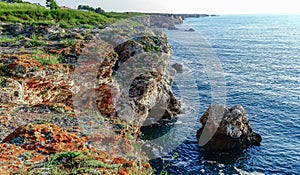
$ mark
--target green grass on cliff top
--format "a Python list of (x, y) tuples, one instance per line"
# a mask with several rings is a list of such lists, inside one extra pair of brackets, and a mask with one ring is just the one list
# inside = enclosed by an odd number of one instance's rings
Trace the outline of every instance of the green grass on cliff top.
[(88, 25), (101, 27), (114, 22), (121, 19), (124, 19), (144, 15), (141, 13), (133, 13), (135, 12), (126, 13), (106, 12), (102, 14), (98, 14), (98, 13), (79, 10), (71, 10), (73, 9), (63, 10), (64, 9), (51, 10), (44, 7), (36, 4), (24, 3), (10, 3), (0, 2), (0, 21), (8, 23), (21, 23), (37, 25), (41, 25), (58, 24), (62, 27), (69, 28), (67, 27), (81, 26)]

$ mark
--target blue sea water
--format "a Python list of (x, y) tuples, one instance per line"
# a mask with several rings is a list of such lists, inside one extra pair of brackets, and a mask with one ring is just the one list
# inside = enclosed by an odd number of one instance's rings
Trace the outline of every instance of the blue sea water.
[[(184, 25), (195, 29), (195, 32), (175, 31), (166, 31), (173, 49), (173, 62), (178, 62), (184, 65), (185, 71), (194, 73), (193, 82), (188, 91), (190, 95), (183, 104), (192, 108), (199, 107), (193, 110), (197, 112), (196, 118), (187, 121), (185, 127), (191, 126), (189, 129), (190, 135), (180, 135), (181, 132), (177, 132), (173, 139), (185, 137), (168, 155), (150, 161), (158, 174), (166, 171), (170, 174), (245, 174), (249, 173), (276, 174), (300, 174), (300, 54), (300, 16), (294, 15), (226, 15), (217, 17), (197, 18), (189, 18), (184, 21)], [(213, 102), (211, 93), (212, 87), (209, 75), (203, 71), (204, 67), (193, 52), (189, 52), (189, 43), (197, 42), (184, 41), (184, 37), (179, 40), (172, 40), (173, 36), (177, 36), (181, 34), (186, 35), (197, 35), (202, 37), (211, 47), (220, 63), (226, 86), (226, 106), (240, 104), (246, 109), (248, 117), (255, 131), (261, 135), (263, 139), (260, 146), (251, 147), (234, 156), (230, 155), (224, 158), (213, 159), (208, 158), (199, 151), (195, 135), (200, 126), (199, 119), (209, 104)], [(176, 83), (185, 77), (179, 77), (175, 80), (174, 91), (180, 96)], [(180, 128), (183, 122), (175, 123)], [(190, 82), (186, 81), (185, 86), (189, 87)], [(179, 156), (172, 156), (177, 152)]]

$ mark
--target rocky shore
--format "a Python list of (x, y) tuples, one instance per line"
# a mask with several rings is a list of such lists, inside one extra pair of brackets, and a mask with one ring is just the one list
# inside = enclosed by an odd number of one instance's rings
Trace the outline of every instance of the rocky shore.
[[(176, 28), (175, 24), (181, 24), (183, 19), (182, 15), (153, 15), (124, 20), (107, 26), (103, 29), (71, 28), (64, 28), (54, 25), (0, 24), (0, 172), (6, 174), (16, 173), (23, 174), (37, 173), (58, 174), (62, 172), (66, 174), (152, 174), (153, 170), (141, 148), (139, 137), (141, 127), (152, 125), (158, 126), (162, 123), (173, 121), (181, 111), (181, 103), (176, 98), (172, 90), (173, 78), (176, 72), (180, 73), (184, 70), (181, 64), (169, 65), (172, 53), (166, 34), (160, 28), (172, 30)], [(257, 133), (253, 132), (243, 107), (239, 106), (228, 108), (222, 105), (211, 105), (200, 119), (202, 126), (197, 133), (200, 148), (209, 152), (225, 152), (231, 150), (238, 150), (260, 144), (261, 138)], [(213, 110), (220, 111), (219, 120), (209, 117)], [(204, 145), (201, 141), (203, 133), (211, 136)]]
[(141, 126), (154, 124), (164, 120), (172, 120), (180, 110), (180, 103), (174, 96), (171, 87), (174, 70), (168, 66), (172, 52), (165, 34), (157, 28), (164, 27), (173, 27), (175, 23), (159, 17), (144, 17), (107, 26), (105, 29), (63, 28), (53, 25), (34, 26), (23, 24), (0, 24), (0, 130), (1, 173), (22, 173), (43, 172), (53, 174), (59, 170), (69, 173), (81, 174), (94, 172), (116, 174), (151, 174), (152, 170), (145, 156), (141, 153), (137, 139)]

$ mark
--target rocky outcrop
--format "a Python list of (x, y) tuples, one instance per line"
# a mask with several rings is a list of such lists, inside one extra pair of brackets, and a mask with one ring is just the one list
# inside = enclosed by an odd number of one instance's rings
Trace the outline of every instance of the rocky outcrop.
[(189, 29), (184, 31), (190, 32), (194, 32), (196, 30), (192, 28)]
[[(98, 110), (102, 115), (107, 117), (115, 115), (115, 107), (114, 98), (116, 95), (114, 92), (116, 88), (117, 90), (116, 83), (112, 75), (115, 64), (118, 59), (118, 55), (114, 51), (112, 46), (104, 41), (98, 38), (90, 41), (84, 49), (79, 57), (77, 62), (74, 67), (75, 68), (71, 76), (73, 83), (72, 93), (73, 93), (72, 99), (74, 107), (82, 112), (85, 110), (87, 111)], [(77, 115), (81, 115), (78, 112)]]
[[(248, 120), (246, 116), (246, 112), (243, 107), (239, 105), (228, 108), (223, 105), (214, 104), (209, 106), (209, 107), (204, 114), (200, 119), (202, 126), (197, 132), (197, 138), (199, 142), (199, 146), (206, 151), (213, 152), (223, 152), (240, 150), (248, 147), (252, 145), (259, 145), (262, 139), (260, 135), (252, 131), (252, 127)], [(211, 136), (207, 143), (204, 143), (202, 139), (206, 139)]]
[[(136, 120), (133, 124), (137, 126), (136, 131), (148, 117), (155, 118), (156, 122), (160, 120), (173, 119), (180, 110), (180, 104), (173, 94), (171, 87), (173, 74), (168, 68), (171, 57), (171, 50), (165, 34), (157, 28), (179, 23), (169, 19), (174, 17), (151, 16), (151, 17), (138, 18), (145, 26), (134, 26), (126, 24), (116, 24), (98, 32), (100, 36), (94, 35), (95, 31), (79, 29), (62, 29), (55, 26), (39, 26), (35, 27), (23, 24), (2, 24), (2, 32), (9, 37), (18, 37), (22, 36), (23, 40), (17, 43), (12, 39), (5, 41), (0, 52), (0, 65), (1, 85), (1, 103), (20, 104), (35, 106), (65, 106), (64, 108), (73, 109), (76, 102), (82, 106), (88, 106), (93, 110), (98, 109), (105, 117), (116, 116), (124, 119), (133, 116), (131, 121)], [(17, 50), (21, 46), (26, 46), (26, 42), (33, 43), (43, 43), (35, 47), (29, 47), (25, 50)], [(85, 97), (91, 97), (88, 101), (94, 101), (88, 105)], [(92, 82), (94, 88), (87, 87)], [(154, 111), (160, 109), (159, 115)]]
[[(149, 36), (146, 35), (134, 38), (119, 45), (115, 49), (119, 57), (119, 60), (115, 69), (117, 81), (118, 80), (120, 87), (129, 88), (129, 98), (123, 100), (121, 94), (121, 102), (128, 102), (137, 115), (138, 121), (134, 122), (140, 126), (148, 117), (147, 121), (159, 122), (162, 120), (172, 120), (180, 110), (180, 102), (175, 98), (171, 87), (174, 74), (168, 68), (171, 57), (171, 49), (165, 35), (153, 35)], [(124, 113), (124, 111), (119, 110), (119, 114)], [(123, 104), (118, 105), (123, 107)]]
[[(112, 161), (125, 162), (121, 174), (130, 174), (126, 166), (150, 170), (149, 166), (144, 168), (140, 166), (140, 157), (146, 160), (133, 146), (142, 125), (147, 121), (149, 125), (162, 121), (171, 121), (180, 111), (180, 103), (175, 97), (172, 91), (172, 80), (175, 73), (174, 69), (168, 68), (172, 52), (166, 36), (162, 30), (154, 29), (150, 27), (173, 27), (174, 21), (170, 23), (165, 18), (153, 17), (146, 26), (133, 26), (129, 24), (112, 26), (100, 31), (85, 29), (62, 29), (55, 26), (40, 26), (36, 27), (23, 24), (1, 24), (1, 32), (8, 38), (0, 42), (0, 109), (0, 119), (1, 139), (5, 138), (2, 143), (13, 145), (25, 152), (32, 151), (39, 154), (48, 155), (56, 154), (64, 151), (75, 152), (81, 152), (91, 148), (96, 148), (106, 152)], [(139, 165), (128, 165), (128, 156), (137, 158)], [(66, 128), (76, 128), (76, 133), (68, 133)], [(113, 166), (109, 162), (105, 162), (105, 166)], [(71, 122), (64, 121), (57, 125), (58, 119)], [(31, 124), (41, 121), (46, 124)], [(96, 118), (93, 112), (99, 114)]]
[(83, 35), (88, 30), (83, 28), (78, 28), (64, 29), (60, 27), (58, 26), (60, 25), (47, 25), (49, 26), (41, 25), (36, 26), (32, 25), (19, 23), (15, 24), (7, 24), (3, 23), (1, 24), (0, 25), (0, 31), (3, 35), (14, 36), (20, 36), (29, 37), (34, 34), (35, 35), (45, 35), (49, 38), (48, 39), (53, 41), (55, 40), (59, 40), (67, 38), (78, 39), (83, 39)]
[[(143, 24), (145, 26), (134, 26), (122, 23), (109, 26), (100, 33), (100, 38), (113, 46), (118, 58), (113, 69), (113, 81), (118, 83), (114, 85), (115, 103), (117, 116), (127, 121), (138, 128), (143, 125), (146, 119), (152, 118), (152, 121), (157, 122), (161, 120), (173, 119), (180, 110), (180, 103), (174, 96), (171, 88), (174, 71), (168, 68), (172, 52), (165, 34), (162, 30), (156, 29), (154, 22), (160, 22), (151, 17), (145, 17), (131, 19)], [(158, 17), (162, 19), (164, 17)]]

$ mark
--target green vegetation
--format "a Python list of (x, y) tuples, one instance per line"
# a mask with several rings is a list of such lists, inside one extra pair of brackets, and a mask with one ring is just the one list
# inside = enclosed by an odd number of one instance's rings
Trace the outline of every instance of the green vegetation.
[[(2, 76), (9, 77), (7, 76), (11, 75), (11, 73), (8, 67), (4, 65), (2, 64), (4, 63), (0, 63), (0, 76)], [(2, 85), (4, 85), (3, 83)]]
[(162, 175), (168, 175), (168, 173), (167, 168), (171, 166), (172, 166), (170, 162), (174, 160), (178, 157), (179, 157), (179, 156), (178, 152), (177, 152), (173, 153), (173, 154), (171, 158), (165, 166), (165, 162), (163, 158), (163, 168), (160, 172), (159, 174)]
[(47, 9), (44, 7), (36, 4), (24, 3), (12, 3), (0, 2), (0, 11), (1, 13), (4, 12), (22, 11), (41, 11)]
[(12, 3), (21, 3), (23, 1), (21, 0), (3, 0), (3, 2)]
[(67, 38), (59, 42), (63, 45), (61, 46), (68, 47), (75, 46), (77, 42), (77, 40), (75, 39), (71, 39)]
[[(143, 13), (128, 12), (126, 13), (104, 12), (100, 7), (89, 11), (80, 10), (64, 9), (60, 9), (57, 5), (54, 0), (47, 0), (47, 5), (50, 9), (44, 7), (40, 5), (35, 4), (31, 4), (27, 2), (13, 3), (0, 2), (0, 21), (8, 23), (23, 23), (37, 25), (41, 25), (58, 24), (62, 27), (66, 28), (83, 25), (87, 27), (94, 26), (104, 27), (107, 24), (109, 24), (119, 20), (144, 15)], [(85, 6), (82, 7), (85, 8)]]
[(24, 157), (25, 159), (29, 159), (33, 156), (31, 152), (25, 152), (27, 153), (23, 153), (20, 157)]
[(34, 4), (22, 3), (14, 3), (10, 4), (8, 3), (0, 2), (0, 21), (10, 23), (23, 23), (37, 25), (41, 25), (58, 24), (62, 27), (66, 28), (81, 25), (87, 24), (92, 25), (98, 25), (103, 26), (106, 24), (111, 22), (112, 20), (108, 19), (107, 17), (94, 12), (90, 12), (77, 10), (49, 9), (39, 5)]
[(55, 1), (56, 0), (46, 0), (46, 7), (49, 7), (51, 9), (59, 9), (60, 8)]
[(70, 161), (72, 162), (74, 158), (79, 156), (82, 154), (78, 152), (63, 152), (58, 154), (57, 154), (53, 156), (49, 162), (49, 164), (55, 164), (68, 163), (66, 162)]
[(42, 51), (37, 49), (38, 50), (33, 51), (32, 55), (31, 57), (36, 60), (40, 62), (43, 65), (57, 64), (61, 63), (62, 60), (60, 55), (47, 54)]
[(31, 38), (32, 39), (24, 43), (24, 47), (26, 48), (33, 47), (43, 46), (47, 44), (45, 42), (40, 39), (42, 38), (35, 35), (32, 35)]
[(7, 86), (6, 85), (6, 81), (4, 77), (0, 77), (0, 88)]
[[(89, 156), (90, 152), (61, 152), (63, 153), (59, 153), (52, 155), (48, 161), (38, 164), (32, 165), (27, 174), (39, 174), (43, 173), (44, 174), (46, 173), (58, 175), (65, 174), (78, 174), (87, 173), (96, 174), (109, 173), (109, 169), (113, 170), (115, 175), (118, 171), (118, 169), (123, 165), (121, 164), (109, 164), (93, 158), (93, 157)], [(104, 168), (103, 172), (97, 171), (96, 168)]]
[(19, 41), (25, 38), (24, 36), (13, 37), (9, 37), (4, 35), (5, 36), (1, 36), (0, 39), (0, 45), (4, 43), (6, 43), (10, 45), (16, 45), (20, 42)]
[(104, 12), (104, 10), (99, 7), (97, 8), (96, 9), (87, 5), (79, 5), (78, 8), (78, 10), (85, 10), (95, 12), (101, 14), (105, 13)]
[(141, 38), (136, 38), (136, 42), (137, 42), (143, 46), (143, 50), (146, 52), (162, 52), (161, 44), (161, 40), (157, 37), (153, 36), (145, 36)]

